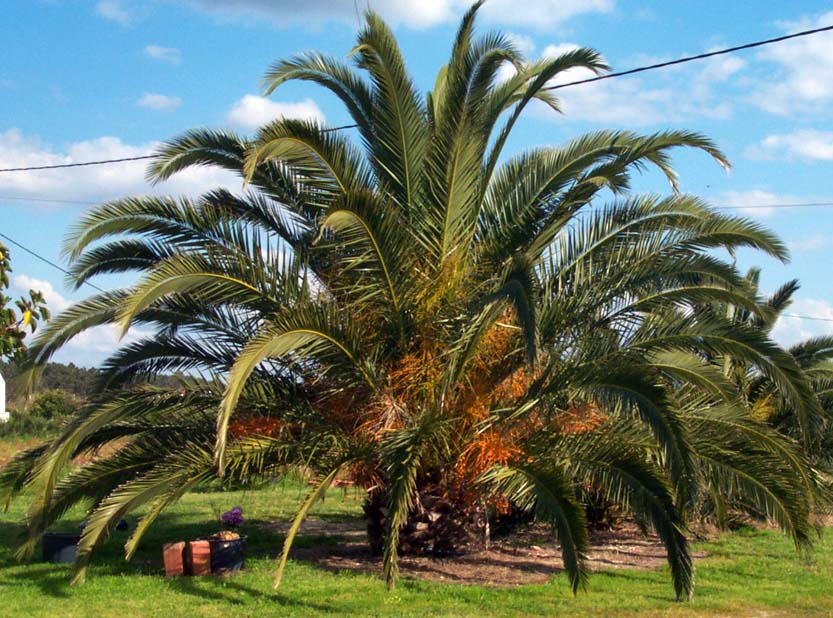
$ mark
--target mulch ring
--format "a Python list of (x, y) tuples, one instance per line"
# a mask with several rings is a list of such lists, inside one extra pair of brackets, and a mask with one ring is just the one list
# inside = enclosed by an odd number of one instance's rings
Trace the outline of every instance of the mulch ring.
[[(489, 549), (444, 559), (425, 556), (400, 556), (399, 567), (401, 575), (421, 579), (474, 585), (515, 586), (547, 582), (554, 575), (564, 570), (559, 549), (545, 526), (532, 526), (511, 536), (494, 540)], [(338, 536), (338, 541), (322, 543), (314, 547), (298, 547), (291, 552), (294, 559), (309, 562), (328, 571), (357, 571), (381, 575), (381, 558), (371, 555), (366, 543), (363, 522), (329, 522), (309, 519), (302, 528), (302, 535)], [(619, 530), (592, 532), (588, 564), (592, 571), (626, 568), (644, 570), (654, 569), (667, 564), (664, 546), (655, 535), (644, 536), (634, 524), (626, 523)], [(275, 524), (272, 528), (281, 534), (286, 530), (287, 524)], [(695, 560), (707, 556), (707, 551), (694, 552)]]

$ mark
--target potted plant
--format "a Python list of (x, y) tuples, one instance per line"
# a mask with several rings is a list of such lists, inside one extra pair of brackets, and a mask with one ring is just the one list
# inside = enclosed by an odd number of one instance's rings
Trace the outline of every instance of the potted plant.
[(237, 530), (245, 521), (241, 507), (237, 506), (222, 514), (220, 521), (225, 529), (209, 537), (210, 551), (211, 572), (219, 574), (239, 570), (245, 567), (245, 557), (246, 537), (239, 534)]
[[(77, 547), (80, 541), (84, 529), (87, 523), (86, 519), (79, 524), (79, 532), (46, 532), (41, 535), (42, 545), (42, 557), (44, 562), (59, 563), (71, 563), (75, 562), (77, 555)], [(126, 521), (122, 519), (116, 525), (116, 531), (124, 531), (128, 529), (128, 525)]]
[(71, 563), (75, 562), (77, 554), (77, 546), (80, 541), (81, 535), (73, 532), (47, 532), (42, 535), (42, 545), (43, 559), (45, 562), (58, 563)]

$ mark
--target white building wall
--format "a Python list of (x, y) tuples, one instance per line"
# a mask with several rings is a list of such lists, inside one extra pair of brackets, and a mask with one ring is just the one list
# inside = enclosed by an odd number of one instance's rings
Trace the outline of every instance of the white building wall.
[(0, 378), (0, 422), (5, 422), (9, 420), (9, 413), (6, 409), (6, 398), (5, 383), (1, 375)]

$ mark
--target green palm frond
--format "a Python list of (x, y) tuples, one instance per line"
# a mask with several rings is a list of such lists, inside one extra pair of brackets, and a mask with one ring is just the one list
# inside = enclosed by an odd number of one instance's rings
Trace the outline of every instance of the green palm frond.
[(362, 346), (362, 340), (354, 325), (345, 316), (340, 315), (336, 306), (322, 306), (310, 305), (296, 307), (289, 311), (275, 317), (274, 321), (263, 328), (244, 347), (231, 369), (217, 419), (216, 461), (221, 472), (224, 465), (224, 455), (229, 420), (235, 410), (246, 383), (258, 364), (271, 357), (279, 357), (290, 354), (299, 359), (321, 363), (333, 370), (339, 367), (346, 378), (341, 387), (360, 385), (373, 388), (376, 380), (370, 368), (373, 352)]
[(333, 469), (316, 483), (314, 487), (308, 494), (294, 518), (287, 532), (280, 557), (273, 585), (274, 589), (278, 589), (282, 581), (283, 575), (290, 551), (294, 540), (309, 511), (315, 503), (321, 499), (329, 488), (331, 483), (342, 469), (342, 464)]
[(689, 442), (690, 438), (670, 393), (663, 388), (659, 380), (646, 377), (644, 372), (628, 361), (628, 356), (623, 356), (601, 371), (594, 372), (592, 379), (575, 385), (575, 389), (591, 400), (605, 404), (605, 408), (623, 417), (636, 416), (649, 427), (662, 451), (679, 501), (686, 506), (692, 501), (695, 493), (694, 476), (695, 461)]
[(286, 82), (296, 80), (312, 82), (327, 89), (339, 98), (348, 110), (353, 120), (366, 138), (372, 135), (372, 123), (373, 93), (361, 77), (339, 59), (316, 52), (307, 52), (288, 59), (279, 61), (272, 65), (264, 77), (265, 94), (269, 95)]
[(335, 234), (335, 239), (341, 247), (348, 249), (357, 248), (344, 261), (346, 268), (365, 273), (372, 273), (376, 282), (365, 294), (363, 298), (374, 298), (379, 295), (386, 296), (391, 305), (394, 318), (401, 330), (403, 300), (407, 293), (405, 277), (414, 261), (414, 240), (408, 232), (407, 223), (399, 218), (397, 212), (373, 196), (366, 194), (349, 194), (331, 207), (321, 222), (321, 238), (326, 232)]
[(527, 464), (509, 467), (494, 467), (485, 473), (482, 480), (487, 486), (507, 498), (521, 510), (534, 513), (537, 520), (550, 524), (561, 546), (562, 558), (574, 593), (585, 586), (588, 575), (585, 563), (589, 544), (586, 521), (583, 508), (576, 499), (573, 486), (568, 479), (558, 468), (540, 461), (533, 464)]
[(243, 170), (247, 181), (251, 182), (260, 166), (265, 162), (276, 161), (293, 168), (304, 184), (313, 189), (310, 198), (315, 201), (312, 205), (325, 208), (334, 195), (349, 189), (363, 189), (369, 185), (369, 173), (363, 160), (347, 138), (335, 132), (327, 132), (326, 127), (320, 126), (315, 122), (290, 119), (279, 119), (260, 129), (247, 152)]
[(368, 72), (373, 87), (372, 96), (371, 118), (373, 125), (373, 137), (370, 147), (378, 178), (405, 213), (418, 200), (421, 190), (419, 182), (427, 141), (427, 133), (425, 125), (425, 105), (408, 74), (397, 42), (392, 32), (376, 13), (370, 10), (365, 13), (365, 28), (357, 35), (357, 44), (351, 54), (355, 56), (358, 66)]
[(724, 403), (731, 403), (736, 402), (739, 395), (736, 387), (723, 373), (720, 369), (708, 363), (699, 356), (688, 352), (666, 351), (657, 354), (650, 360), (650, 364), (664, 374), (674, 385), (693, 385), (712, 395), (719, 397)]
[[(180, 295), (189, 294), (208, 304), (221, 302), (236, 303), (250, 307), (269, 305), (275, 310), (281, 307), (281, 301), (269, 293), (268, 284), (272, 279), (265, 264), (261, 260), (254, 261), (238, 256), (213, 255), (203, 258), (193, 255), (177, 255), (156, 266), (128, 295), (116, 316), (116, 320), (124, 335), (138, 315), (158, 300), (170, 295)], [(255, 269), (259, 271), (259, 281), (252, 281)], [(260, 251), (253, 251), (254, 256), (260, 256)]]
[(446, 450), (448, 443), (448, 423), (440, 416), (430, 412), (425, 412), (410, 426), (402, 429), (389, 431), (380, 445), (379, 454), (382, 468), (387, 478), (387, 490), (388, 496), (386, 522), (383, 552), (383, 570), (386, 583), (389, 590), (395, 588), (399, 576), (398, 561), (398, 548), (401, 528), (405, 525), (409, 513), (413, 507), (417, 488), (417, 479), (421, 466)]
[[(192, 461), (186, 457), (184, 461), (175, 459), (159, 463), (151, 470), (119, 485), (114, 491), (98, 503), (88, 519), (78, 546), (78, 555), (73, 568), (72, 583), (77, 584), (85, 580), (88, 567), (94, 552), (107, 537), (118, 522), (128, 513), (142, 505), (151, 504), (160, 499), (172, 500), (195, 475)], [(210, 451), (204, 453), (210, 466), (211, 459)]]
[(17, 452), (0, 470), (0, 501), (3, 505), (3, 509), (7, 512), (12, 500), (32, 478), (32, 473), (37, 460), (49, 449), (49, 442)]
[(162, 145), (156, 153), (156, 159), (148, 168), (146, 175), (149, 181), (158, 182), (166, 180), (185, 169), (195, 166), (205, 166), (218, 167), (237, 173), (242, 169), (243, 161), (248, 144), (245, 140), (233, 133), (226, 131), (217, 131), (204, 129), (190, 131)]
[(685, 531), (685, 522), (675, 505), (662, 468), (645, 455), (649, 448), (642, 444), (630, 423), (619, 422), (605, 424), (601, 431), (579, 435), (578, 439), (560, 441), (554, 449), (564, 461), (574, 477), (599, 489), (612, 501), (630, 511), (642, 521), (648, 522), (658, 535), (665, 546), (678, 600), (691, 597), (694, 586), (694, 568)]
[(762, 518), (771, 518), (789, 535), (800, 550), (806, 550), (811, 545), (814, 530), (810, 522), (813, 497), (816, 492), (808, 463), (799, 450), (786, 439), (771, 430), (738, 417), (737, 412), (723, 410), (691, 417), (689, 421), (692, 447), (701, 463), (709, 486), (714, 488), (726, 499)]
[(596, 51), (586, 48), (579, 48), (564, 53), (552, 59), (542, 60), (532, 65), (524, 67), (518, 73), (517, 86), (510, 92), (497, 93), (494, 110), (490, 115), (488, 127), (490, 133), (500, 115), (513, 103), (514, 109), (496, 138), (490, 152), (486, 158), (485, 177), (488, 182), (499, 160), (507, 140), (515, 125), (531, 100), (542, 99), (558, 111), (557, 101), (551, 99), (545, 91), (548, 83), (560, 74), (573, 69), (587, 69), (598, 75), (608, 70), (607, 64)]

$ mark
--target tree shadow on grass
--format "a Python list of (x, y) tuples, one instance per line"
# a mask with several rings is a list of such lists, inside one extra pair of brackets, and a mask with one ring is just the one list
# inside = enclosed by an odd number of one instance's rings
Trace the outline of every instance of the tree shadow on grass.
[(44, 595), (56, 598), (69, 598), (69, 569), (58, 565), (49, 565), (45, 564), (34, 567), (29, 567), (25, 571), (12, 573), (3, 573), (0, 577), (0, 588), (31, 585), (36, 585)]
[(273, 592), (264, 592), (235, 580), (235, 576), (213, 576), (209, 577), (179, 577), (162, 580), (171, 590), (209, 600), (220, 601), (234, 605), (244, 604), (243, 596), (255, 599), (264, 599), (274, 601), (277, 605), (299, 607), (326, 613), (337, 613), (336, 609), (327, 605), (292, 598), (284, 594)]
[[(130, 562), (124, 561), (124, 544), (136, 524), (136, 518), (129, 518), (129, 531), (114, 531), (96, 553), (89, 578), (111, 576), (160, 577), (160, 583), (174, 591), (206, 599), (237, 605), (244, 603), (246, 598), (273, 600), (276, 605), (293, 606), (326, 613), (337, 613), (336, 609), (328, 605), (305, 601), (272, 591), (261, 591), (238, 580), (236, 576), (217, 576), (201, 578), (186, 577), (171, 579), (163, 578), (162, 544), (169, 542), (204, 537), (217, 531), (218, 525), (213, 522), (186, 522), (175, 514), (162, 514), (145, 536), (138, 550)], [(70, 575), (71, 565), (41, 563), (41, 548), (37, 546), (31, 560), (18, 561), (14, 557), (14, 550), (25, 534), (25, 526), (14, 522), (0, 522), (0, 587), (36, 587), (43, 595), (59, 599), (71, 597)], [(274, 559), (284, 536), (276, 533), (270, 522), (250, 520), (242, 532), (247, 535), (247, 559)], [(310, 538), (300, 537), (301, 545), (316, 545), (343, 541), (341, 537), (330, 539), (323, 535), (310, 535)], [(66, 520), (50, 528), (56, 530), (78, 530), (77, 522)]]

